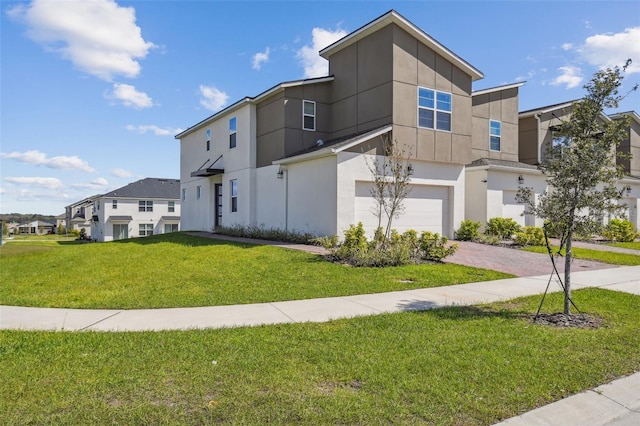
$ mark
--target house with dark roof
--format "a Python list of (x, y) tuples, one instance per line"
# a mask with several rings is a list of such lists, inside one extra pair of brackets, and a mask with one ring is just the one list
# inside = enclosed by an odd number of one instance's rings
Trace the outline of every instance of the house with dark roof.
[(518, 113), (518, 92), (522, 82), (474, 91), (472, 85), (483, 78), (483, 73), (392, 9), (319, 52), (329, 65), (328, 76), (281, 83), (253, 97), (246, 97), (190, 127), (174, 137), (180, 141), (182, 228), (209, 231), (219, 226), (254, 225), (306, 232), (318, 235), (341, 235), (350, 225), (362, 222), (370, 237), (377, 226), (370, 165), (382, 156), (384, 142), (396, 143), (409, 159), (410, 190), (404, 202), (405, 212), (392, 223), (397, 230), (433, 231), (451, 237), (464, 218), (484, 222), (493, 217), (511, 217), (523, 225), (541, 225), (532, 217), (523, 216), (524, 208), (514, 197), (521, 185), (532, 186), (538, 195), (547, 190), (546, 180), (537, 168), (547, 135), (527, 133), (541, 116), (540, 129), (553, 129), (554, 115), (567, 104), (553, 106), (554, 110)]
[(87, 236), (91, 236), (93, 209), (93, 203), (95, 199), (101, 196), (101, 194), (97, 194), (67, 205), (65, 208), (65, 226), (67, 230), (75, 230), (79, 232), (84, 230)]
[(92, 199), (91, 238), (103, 242), (173, 232), (180, 230), (180, 181), (176, 179), (145, 178), (96, 197)]

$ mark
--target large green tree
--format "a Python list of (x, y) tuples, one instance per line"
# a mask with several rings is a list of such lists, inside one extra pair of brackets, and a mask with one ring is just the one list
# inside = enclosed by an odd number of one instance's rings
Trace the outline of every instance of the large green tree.
[(617, 108), (624, 96), (619, 93), (623, 78), (623, 73), (629, 65), (628, 61), (623, 67), (608, 68), (598, 71), (584, 87), (587, 93), (582, 99), (573, 103), (571, 113), (567, 119), (563, 119), (554, 136), (554, 142), (547, 152), (544, 162), (539, 167), (548, 180), (548, 190), (535, 201), (533, 189), (527, 187), (519, 189), (518, 200), (526, 205), (526, 212), (542, 219), (562, 237), (560, 250), (565, 249), (564, 285), (564, 314), (570, 315), (571, 293), (572, 240), (576, 234), (588, 235), (601, 232), (604, 218), (623, 214), (625, 207), (616, 202), (623, 196), (616, 183), (622, 176), (622, 168), (616, 164), (617, 147), (626, 137), (630, 123), (628, 119), (610, 120), (604, 115), (604, 110)]

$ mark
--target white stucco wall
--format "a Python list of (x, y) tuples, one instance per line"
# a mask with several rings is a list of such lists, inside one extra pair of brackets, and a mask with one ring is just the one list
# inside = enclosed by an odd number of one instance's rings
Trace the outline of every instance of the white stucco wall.
[[(488, 178), (486, 169), (467, 169), (465, 172), (465, 219), (470, 220), (484, 224), (487, 219), (487, 186)], [(460, 227), (459, 223), (454, 225), (456, 230)]]
[(256, 169), (256, 189), (255, 193), (256, 207), (255, 225), (262, 226), (269, 228), (286, 229), (286, 217), (285, 213), (286, 193), (286, 188), (289, 175), (287, 170), (283, 169), (282, 178), (278, 178), (279, 166), (273, 165)]

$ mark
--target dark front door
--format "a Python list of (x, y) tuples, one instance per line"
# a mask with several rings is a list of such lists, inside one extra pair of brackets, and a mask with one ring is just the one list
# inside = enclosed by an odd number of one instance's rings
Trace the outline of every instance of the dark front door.
[(214, 226), (217, 227), (222, 225), (222, 184), (215, 184), (215, 209)]

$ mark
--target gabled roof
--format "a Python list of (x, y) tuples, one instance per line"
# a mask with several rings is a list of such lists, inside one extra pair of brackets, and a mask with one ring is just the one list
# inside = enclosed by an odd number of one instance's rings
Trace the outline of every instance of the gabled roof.
[(395, 24), (443, 57), (471, 76), (473, 81), (484, 78), (484, 74), (433, 38), (394, 10), (393, 9), (358, 29), (320, 51), (320, 56), (327, 59), (332, 55), (368, 36), (391, 24)]
[(519, 118), (524, 118), (553, 111), (565, 108), (572, 106), (574, 102), (578, 102), (580, 99), (570, 101), (551, 105), (550, 105), (528, 110), (519, 112)]
[(626, 111), (628, 112), (623, 112), (611, 114), (608, 116), (613, 120), (614, 120), (625, 117), (626, 116), (631, 116), (631, 118), (635, 121), (640, 124), (640, 115), (634, 111)]
[(518, 88), (524, 85), (526, 82), (522, 82), (507, 84), (490, 88), (483, 89), (475, 91), (472, 92), (472, 96), (476, 96), (510, 89), (514, 88)]
[(86, 198), (66, 206), (64, 207), (69, 208), (79, 206), (92, 204), (94, 200), (102, 196), (102, 194), (96, 194), (94, 195)]
[(152, 199), (173, 199), (178, 200), (180, 197), (180, 180), (175, 179), (153, 178), (145, 178), (112, 191), (103, 195), (102, 198), (129, 198)]
[(328, 82), (334, 80), (334, 76), (326, 76), (324, 77), (314, 78), (282, 82), (253, 97), (248, 96), (221, 110), (208, 117), (178, 134), (173, 137), (176, 139), (180, 139), (188, 134), (221, 116), (229, 113), (240, 108), (245, 105), (258, 103), (271, 96), (281, 92), (287, 88)]

